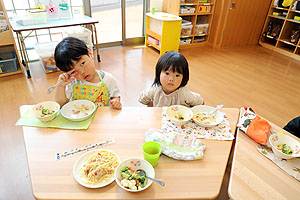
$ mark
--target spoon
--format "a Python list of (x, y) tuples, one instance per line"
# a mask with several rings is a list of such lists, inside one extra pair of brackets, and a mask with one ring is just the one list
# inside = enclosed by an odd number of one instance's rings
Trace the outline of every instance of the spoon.
[(209, 117), (210, 116), (216, 112), (217, 111), (221, 109), (222, 107), (223, 109), (223, 105), (221, 104), (222, 105), (217, 105), (216, 109), (215, 107), (214, 110), (209, 113)]
[(47, 94), (49, 94), (57, 87), (64, 81), (62, 80), (60, 80), (57, 84), (47, 89)]
[(153, 178), (151, 178), (147, 176), (146, 177), (146, 172), (144, 170), (140, 169), (138, 169), (137, 172), (139, 172), (141, 176), (143, 176), (161, 185), (162, 186), (166, 185), (165, 184), (164, 182)]

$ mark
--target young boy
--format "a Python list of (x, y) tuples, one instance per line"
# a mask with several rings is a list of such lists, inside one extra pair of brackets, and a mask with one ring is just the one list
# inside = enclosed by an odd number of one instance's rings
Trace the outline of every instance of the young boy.
[(109, 73), (101, 71), (97, 71), (94, 64), (93, 55), (84, 42), (79, 39), (72, 37), (68, 37), (64, 39), (56, 46), (54, 56), (56, 62), (56, 66), (62, 71), (67, 73), (63, 73), (58, 77), (58, 82), (63, 81), (56, 89), (55, 100), (62, 106), (70, 100), (84, 99), (89, 100), (100, 106), (106, 106), (110, 104), (111, 107), (115, 109), (121, 109), (122, 107), (120, 100), (120, 91), (117, 85), (115, 78)]

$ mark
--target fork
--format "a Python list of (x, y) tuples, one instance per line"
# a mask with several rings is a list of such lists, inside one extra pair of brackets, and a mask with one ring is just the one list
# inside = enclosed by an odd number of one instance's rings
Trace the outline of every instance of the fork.
[(57, 87), (64, 81), (62, 80), (60, 80), (57, 84), (47, 89), (47, 93), (48, 95)]

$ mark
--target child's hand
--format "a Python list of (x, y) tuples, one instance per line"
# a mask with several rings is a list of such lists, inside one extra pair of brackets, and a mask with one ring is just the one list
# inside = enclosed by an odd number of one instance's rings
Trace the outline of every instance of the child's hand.
[(60, 74), (59, 79), (58, 77), (58, 82), (62, 80), (63, 81), (60, 85), (64, 87), (68, 84), (74, 80), (74, 76), (78, 74), (78, 72), (74, 69), (71, 70), (65, 73)]
[(152, 101), (148, 103), (147, 106), (148, 107), (153, 107), (153, 102)]
[(111, 107), (115, 109), (121, 110), (122, 106), (121, 101), (120, 103), (120, 98), (118, 97), (116, 98), (112, 98), (110, 101)]

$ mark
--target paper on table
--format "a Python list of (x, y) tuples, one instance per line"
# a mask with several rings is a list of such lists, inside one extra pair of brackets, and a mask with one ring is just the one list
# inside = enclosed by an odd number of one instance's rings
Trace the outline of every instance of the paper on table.
[(93, 118), (95, 114), (95, 112), (87, 119), (82, 121), (76, 122), (71, 121), (65, 118), (58, 112), (56, 118), (48, 122), (42, 122), (38, 119), (32, 116), (31, 116), (30, 112), (33, 105), (31, 106), (26, 106), (26, 108), (27, 108), (25, 112), (21, 112), (21, 116), (19, 120), (17, 121), (16, 125), (19, 126), (24, 126), (43, 127), (48, 127), (66, 129), (88, 129), (89, 125), (90, 125)]

